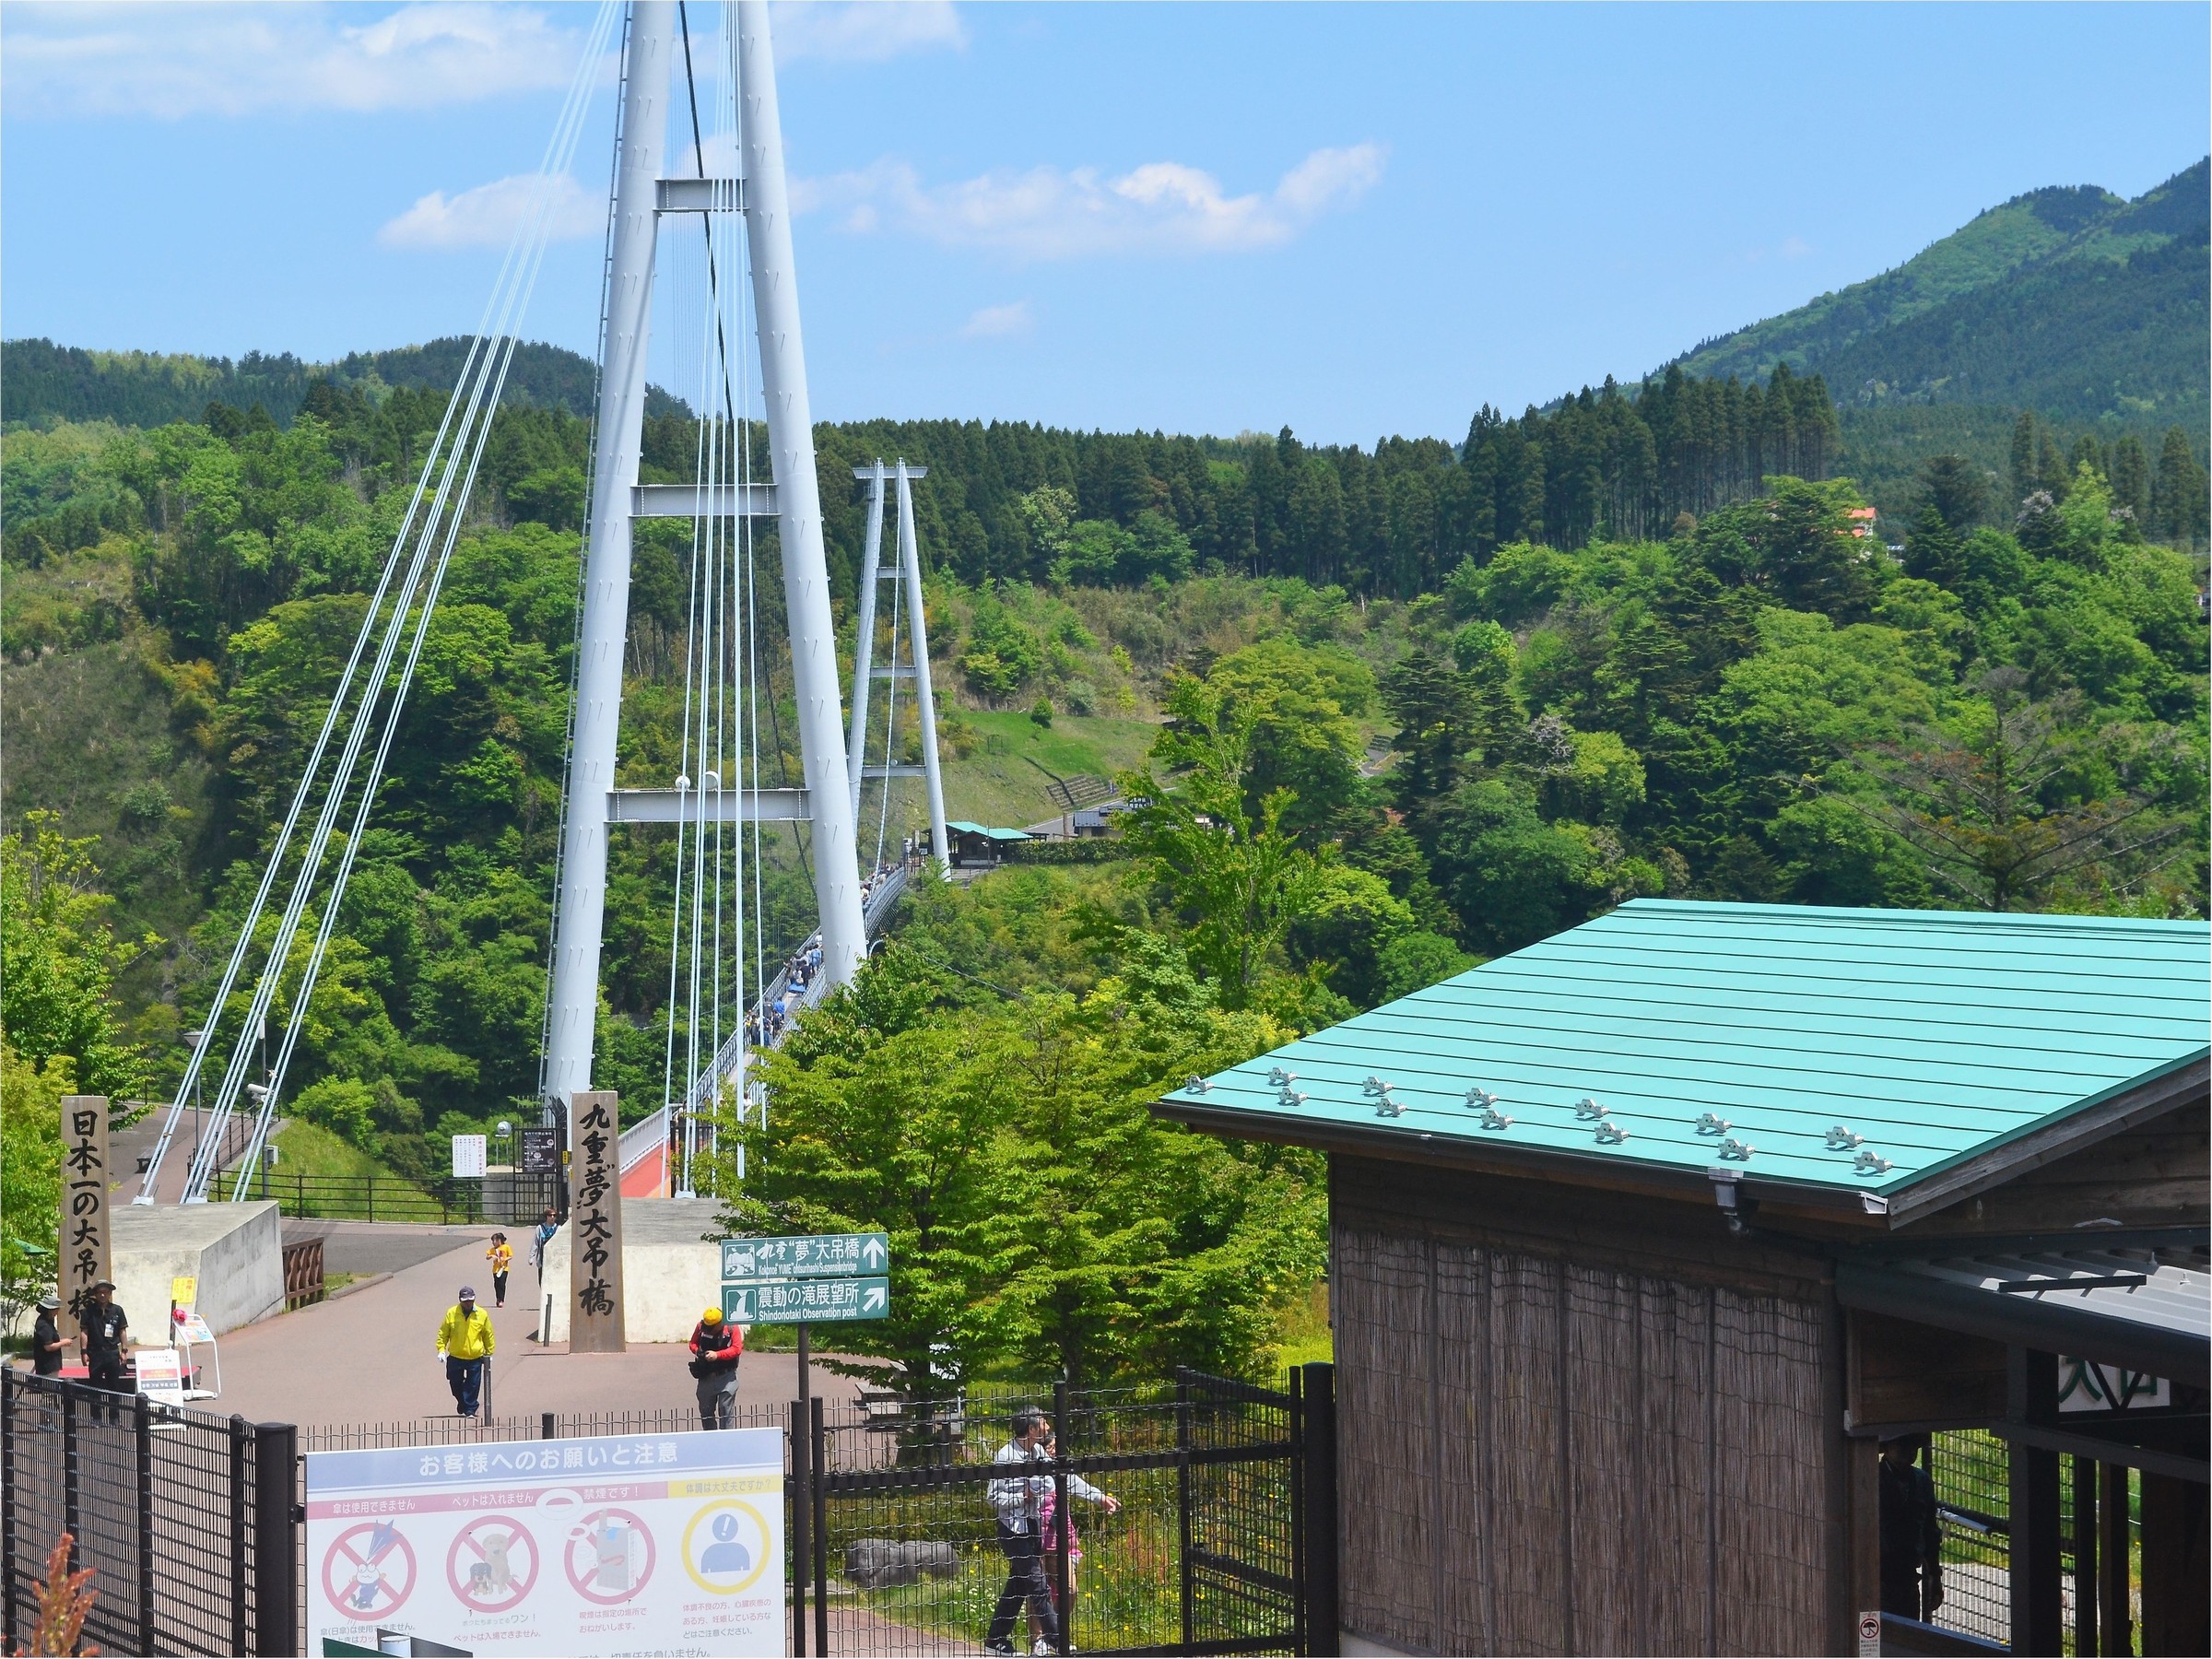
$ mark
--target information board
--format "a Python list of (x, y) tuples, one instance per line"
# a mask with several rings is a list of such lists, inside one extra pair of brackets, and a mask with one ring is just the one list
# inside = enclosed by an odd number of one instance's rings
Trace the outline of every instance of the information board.
[(722, 1241), (722, 1277), (726, 1281), (782, 1278), (821, 1278), (884, 1274), (890, 1261), (888, 1233), (877, 1232), (726, 1239)]
[(488, 1137), (480, 1133), (452, 1135), (452, 1172), (454, 1178), (482, 1178), (488, 1169)]
[(724, 1316), (728, 1321), (741, 1324), (845, 1322), (886, 1318), (888, 1314), (888, 1279), (881, 1277), (724, 1282), (723, 1288)]
[(561, 1130), (553, 1126), (525, 1126), (519, 1132), (520, 1167), (523, 1173), (545, 1174), (558, 1173), (561, 1167)]
[(182, 1357), (174, 1347), (147, 1347), (136, 1350), (134, 1357), (136, 1389), (154, 1403), (180, 1406), (185, 1403), (185, 1382), (182, 1366)]
[(308, 1453), (306, 1464), (308, 1649), (320, 1653), (326, 1640), (377, 1651), (379, 1630), (408, 1634), (475, 1654), (782, 1654), (785, 1646), (782, 1430), (747, 1430)]

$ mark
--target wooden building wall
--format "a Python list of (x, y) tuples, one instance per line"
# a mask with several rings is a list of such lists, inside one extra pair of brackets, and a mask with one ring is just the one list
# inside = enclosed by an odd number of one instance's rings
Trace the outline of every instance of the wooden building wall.
[(1840, 1329), (1817, 1254), (1727, 1235), (1716, 1212), (1694, 1206), (1339, 1156), (1332, 1158), (1333, 1303), (1340, 1422), (1341, 1588), (1344, 1629), (1408, 1651), (1430, 1653), (1796, 1653), (1836, 1650), (1850, 1606), (1843, 1561), (1847, 1492), (1840, 1423)]

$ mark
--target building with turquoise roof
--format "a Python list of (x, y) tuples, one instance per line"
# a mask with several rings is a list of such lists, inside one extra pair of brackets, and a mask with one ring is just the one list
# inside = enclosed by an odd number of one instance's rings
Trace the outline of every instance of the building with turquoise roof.
[[(1882, 1651), (1936, 1651), (1962, 1634), (1957, 1608), (1882, 1606), (1876, 1447), (1908, 1434), (1985, 1429), (2008, 1445), (2010, 1568), (1995, 1599), (2014, 1652), (2059, 1651), (2061, 1461), (2092, 1472), (2072, 1512), (2091, 1525), (2099, 1475), (2142, 1512), (2141, 1651), (2203, 1652), (2207, 1309), (2206, 1034), (2212, 1024), (2212, 933), (2203, 922), (1641, 901), (1174, 1091), (1158, 1110), (1207, 1132), (1312, 1147), (1329, 1153), (1343, 1622), (1348, 1652), (1855, 1652), (1862, 1618), (1885, 1618)], [(2162, 1384), (2158, 1408), (2082, 1412), (2070, 1384), (2100, 1365)]]

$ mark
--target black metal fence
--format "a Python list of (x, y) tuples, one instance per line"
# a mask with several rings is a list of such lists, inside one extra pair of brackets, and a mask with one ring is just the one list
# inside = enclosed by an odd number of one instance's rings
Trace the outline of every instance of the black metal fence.
[[(966, 1653), (991, 1641), (1100, 1653), (1335, 1653), (1333, 1398), (1324, 1366), (1296, 1372), (1285, 1392), (1182, 1371), (1174, 1387), (1030, 1395), (1058, 1429), (1055, 1455), (1019, 1472), (1050, 1481), (1051, 1514), (1025, 1536), (1004, 1533), (994, 1499), (1010, 1470), (994, 1460), (1011, 1432), (1005, 1402), (982, 1417), (966, 1399), (843, 1410), (793, 1407), (793, 1555), (806, 1576), (794, 1589), (794, 1653)], [(1083, 1498), (1087, 1487), (1114, 1499), (1118, 1508)]]
[(419, 1185), (386, 1177), (288, 1173), (265, 1167), (255, 1178), (250, 1196), (276, 1201), (283, 1217), (440, 1225), (524, 1224), (535, 1222), (547, 1206), (565, 1212), (566, 1205), (559, 1175), (501, 1171), (484, 1178), (438, 1177)]
[[(1053, 1518), (1041, 1564), (1060, 1644), (1091, 1653), (1325, 1653), (1336, 1652), (1334, 1403), (1328, 1366), (1311, 1366), (1278, 1391), (1186, 1371), (1171, 1386), (1080, 1393), (997, 1385), (925, 1405), (884, 1399), (740, 1408), (736, 1427), (785, 1428), (791, 1651), (795, 1653), (973, 1653), (991, 1633), (1010, 1573), (991, 1489), (1016, 1409), (1033, 1403), (1053, 1416), (1057, 1455), (1024, 1470), (1052, 1482)], [(6, 1647), (20, 1640), (47, 1554), (66, 1529), (100, 1596), (84, 1635), (110, 1653), (296, 1653), (305, 1649), (304, 1453), (316, 1451), (672, 1432), (697, 1428), (693, 1412), (664, 1411), (445, 1418), (305, 1429), (250, 1423), (8, 1372), (1, 1439)], [(1016, 1646), (1026, 1653), (1047, 1625), (1018, 1602), (1006, 1621)], [(1118, 1511), (1080, 1499), (1086, 1483), (1115, 1497)]]
[(91, 1569), (96, 1597), (82, 1639), (110, 1653), (206, 1654), (287, 1653), (298, 1652), (292, 1475), (297, 1445), (293, 1428), (153, 1405), (149, 1400), (9, 1371), (0, 1378), (0, 1590), (7, 1650), (29, 1639), (28, 1618), (49, 1555), (65, 1533), (75, 1538), (72, 1570)]
[[(1930, 1622), (1995, 1642), (2010, 1641), (2010, 1448), (1982, 1430), (1937, 1432), (1931, 1436), (1925, 1461), (1936, 1493), (1942, 1532), (1943, 1602)], [(2141, 1641), (2139, 1477), (2133, 1469), (2071, 1458), (2061, 1483), (2061, 1611), (2068, 1652), (2133, 1653)], [(2084, 1482), (2097, 1482), (2097, 1494), (2085, 1493)]]

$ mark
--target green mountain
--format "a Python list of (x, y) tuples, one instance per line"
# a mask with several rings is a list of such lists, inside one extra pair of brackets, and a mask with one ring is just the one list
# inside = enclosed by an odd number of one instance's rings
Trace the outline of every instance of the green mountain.
[[(328, 364), (309, 363), (290, 354), (249, 353), (238, 359), (175, 354), (85, 349), (34, 337), (0, 342), (0, 418), (11, 424), (106, 420), (140, 428), (200, 419), (208, 402), (220, 402), (245, 410), (259, 403), (280, 425), (288, 425), (301, 406), (312, 380), (327, 379), (371, 396), (394, 389), (449, 391), (459, 380), (469, 342), (457, 336), (383, 351), (358, 352)], [(578, 353), (548, 344), (527, 342), (518, 345), (510, 371), (507, 402), (591, 417), (596, 386), (595, 365)], [(649, 414), (683, 413), (683, 405), (656, 386), (648, 393)]]
[(1677, 361), (1690, 374), (1764, 378), (1779, 363), (1823, 375), (1851, 429), (1850, 413), (1944, 404), (2030, 408), (2057, 422), (2138, 429), (2178, 424), (2200, 435), (2206, 425), (2208, 220), (2212, 220), (2212, 161), (2201, 161), (2132, 202), (2092, 186), (2039, 189), (1991, 209), (1897, 268), (1694, 348)]

